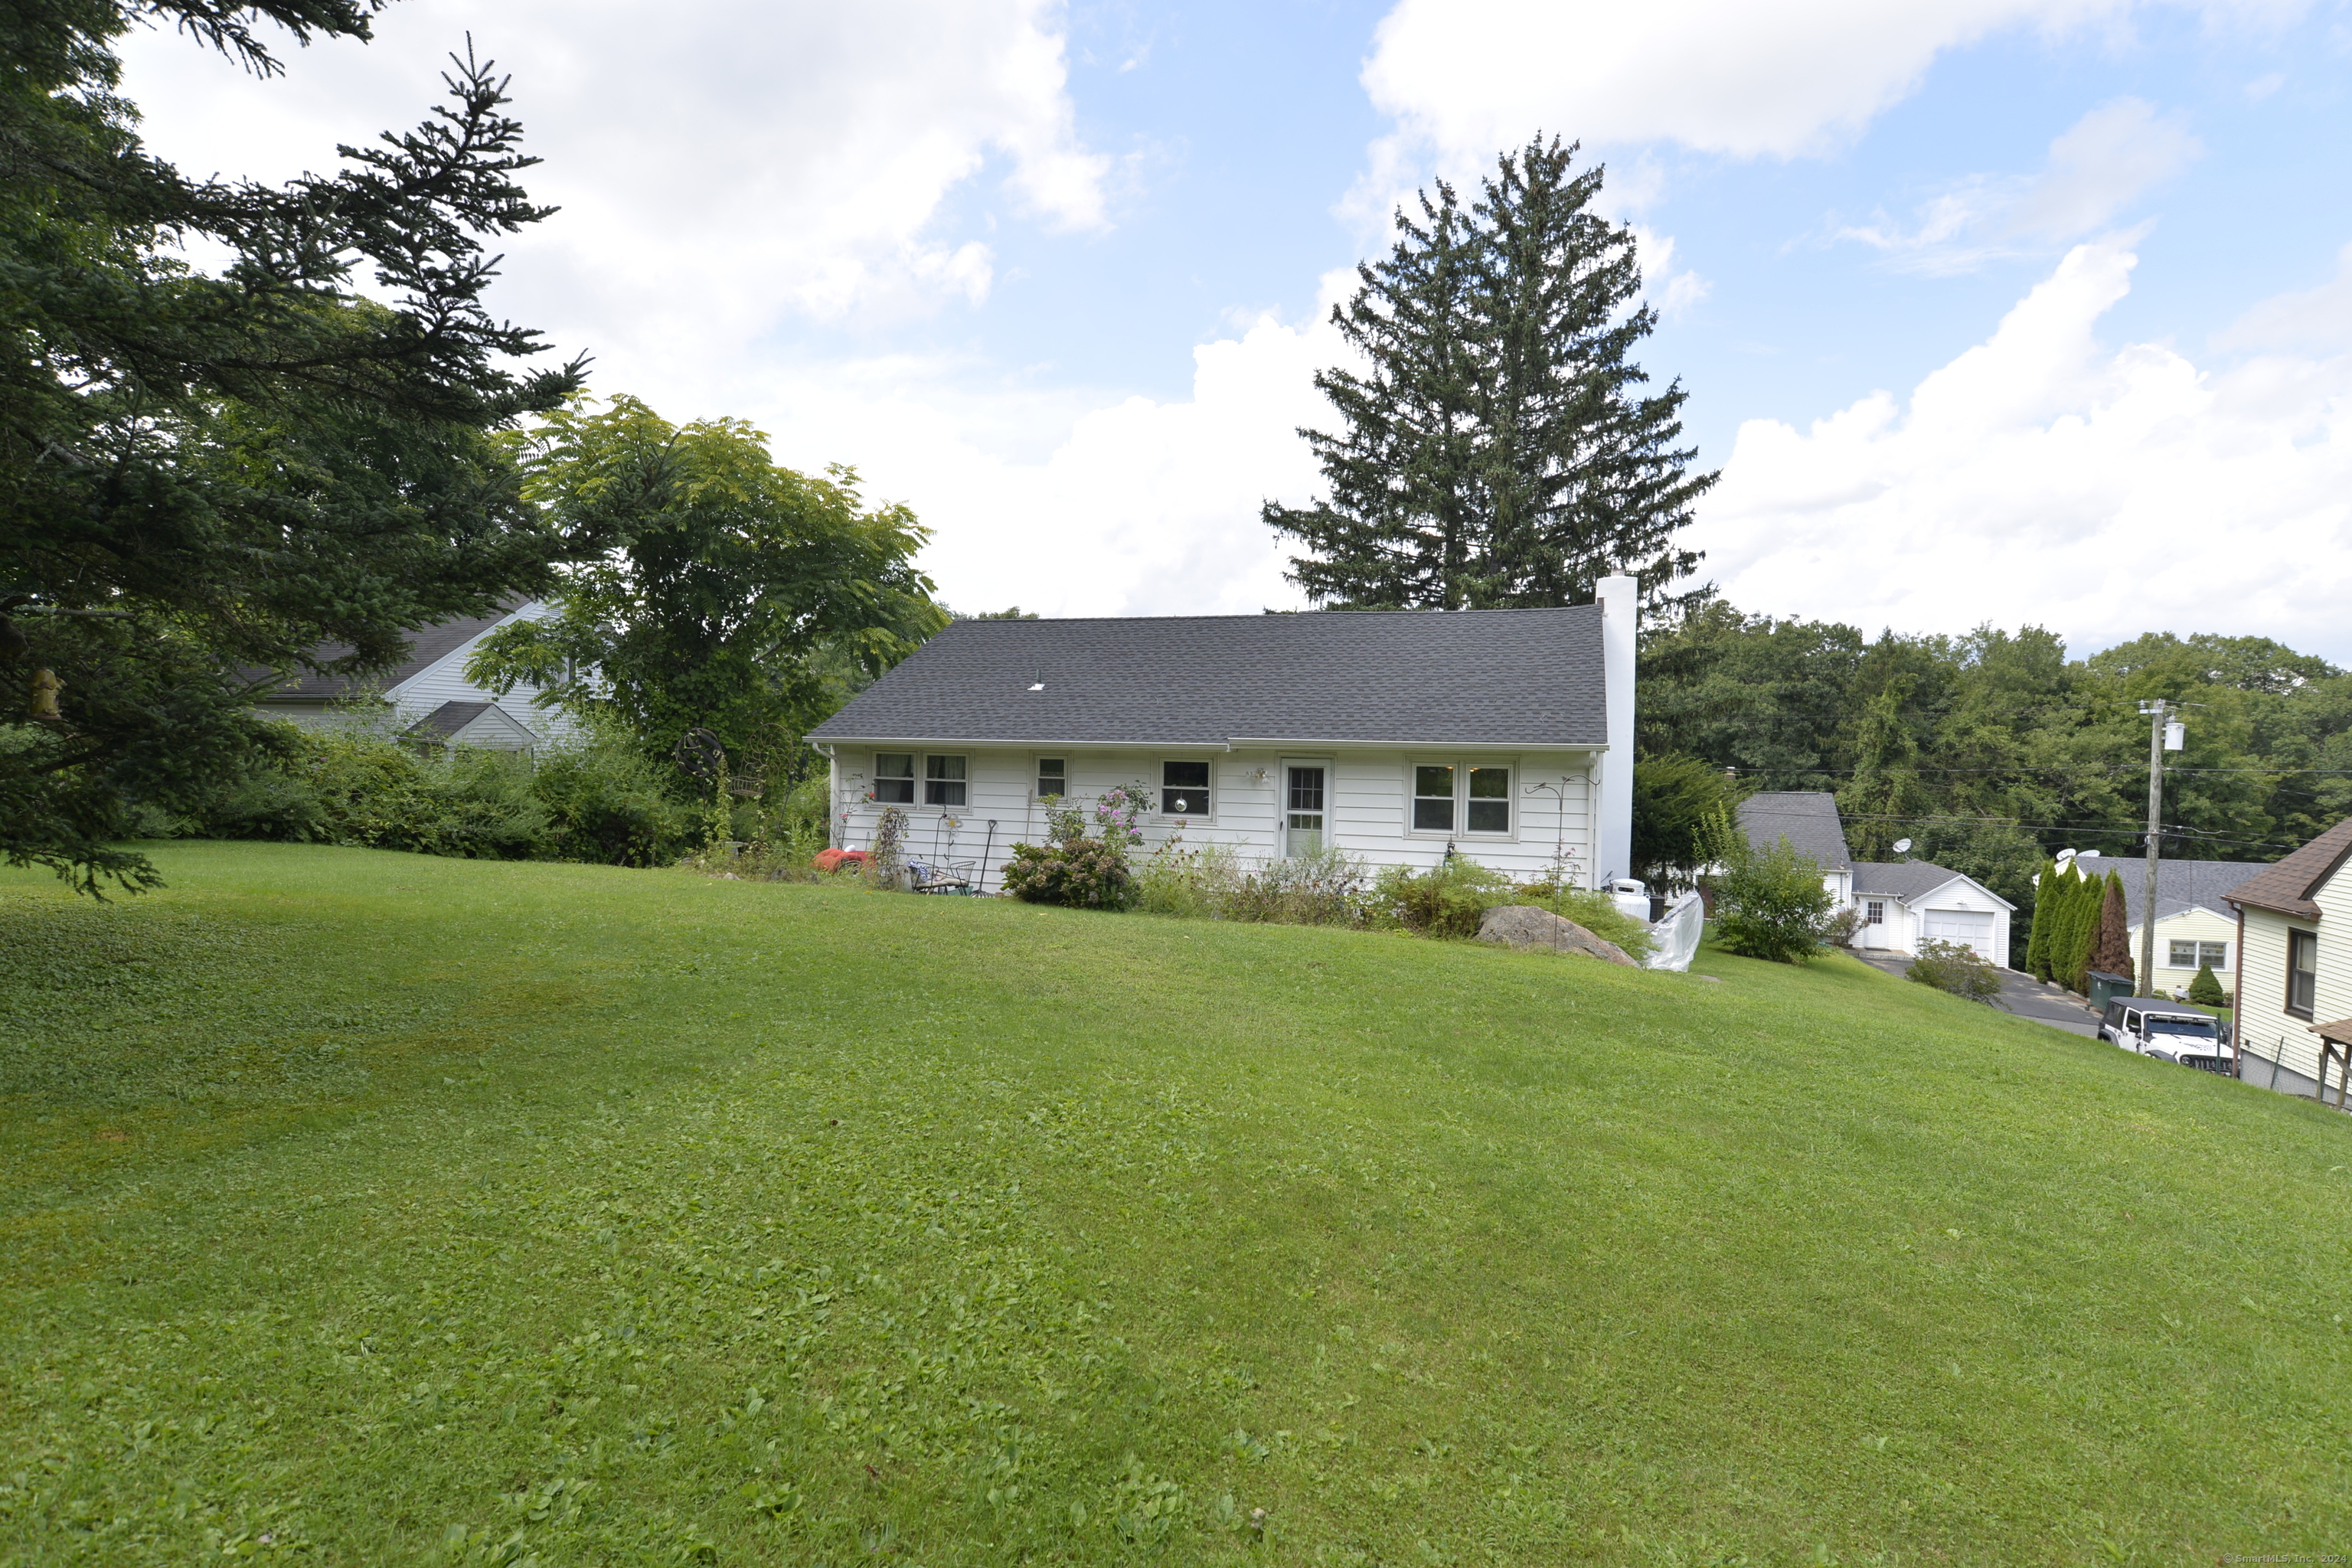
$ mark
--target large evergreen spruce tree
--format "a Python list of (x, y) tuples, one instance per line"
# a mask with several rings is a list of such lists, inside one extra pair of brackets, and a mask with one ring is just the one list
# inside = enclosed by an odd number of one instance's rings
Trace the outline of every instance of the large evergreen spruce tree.
[[(553, 563), (580, 550), (521, 500), (518, 475), (489, 435), (521, 413), (555, 406), (580, 384), (580, 366), (521, 369), (541, 342), (488, 310), (491, 240), (545, 217), (517, 181), (529, 165), (499, 77), (468, 57), (446, 76), (449, 98), (420, 128), (342, 153), (344, 169), (278, 186), (185, 176), (142, 146), (136, 110), (119, 94), (118, 39), (137, 26), (173, 26), (261, 78), (277, 72), (266, 28), (297, 39), (367, 37), (374, 0), (26, 0), (0, 19), (0, 859), (49, 865), (88, 889), (107, 874), (136, 885), (152, 879), (142, 858), (114, 847), (134, 805), (166, 810), (247, 764), (273, 731), (252, 716), (254, 690), (331, 643), (338, 669), (365, 673), (405, 656), (404, 632), (546, 587)], [(225, 258), (211, 273), (190, 265), (188, 253)]]
[(1398, 239), (1386, 259), (1360, 267), (1360, 290), (1332, 319), (1363, 363), (1320, 372), (1316, 380), (1340, 416), (1339, 431), (1302, 430), (1321, 464), (1329, 495), (1307, 508), (1265, 504), (1265, 522), (1305, 547), (1290, 574), (1317, 604), (1340, 607), (1523, 607), (1586, 602), (1600, 576), (1629, 571), (1654, 601), (1695, 572), (1701, 556), (1677, 547), (1674, 537), (1716, 475), (1687, 471), (1695, 450), (1680, 447), (1680, 382), (1651, 395), (1631, 353), (1656, 324), (1654, 311), (1636, 303), (1642, 285), (1633, 233), (1592, 210), (1603, 171), (1573, 168), (1577, 147), (1538, 138), (1517, 154), (1505, 154), (1468, 210), (1444, 182), (1420, 195), (1420, 218), (1397, 214)]

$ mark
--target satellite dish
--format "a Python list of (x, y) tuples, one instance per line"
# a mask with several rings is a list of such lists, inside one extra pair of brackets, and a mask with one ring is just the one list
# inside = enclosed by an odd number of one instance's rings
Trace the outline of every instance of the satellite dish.
[(1894, 842), (1893, 851), (1898, 855), (1907, 853), (1913, 846), (1913, 840), (1907, 837)]

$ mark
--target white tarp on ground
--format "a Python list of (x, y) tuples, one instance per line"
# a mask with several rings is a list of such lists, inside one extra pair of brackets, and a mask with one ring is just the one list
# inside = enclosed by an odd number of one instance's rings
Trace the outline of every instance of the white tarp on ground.
[(1686, 973), (1700, 943), (1704, 929), (1704, 907), (1702, 898), (1695, 891), (1682, 894), (1650, 928), (1655, 949), (1644, 962), (1645, 968)]

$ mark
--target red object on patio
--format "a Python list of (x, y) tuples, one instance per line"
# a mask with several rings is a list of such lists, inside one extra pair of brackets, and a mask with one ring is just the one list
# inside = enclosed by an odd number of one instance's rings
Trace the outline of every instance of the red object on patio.
[(819, 852), (814, 857), (813, 863), (818, 869), (829, 873), (836, 872), (845, 866), (862, 867), (868, 859), (868, 852), (862, 850), (847, 850), (829, 847)]

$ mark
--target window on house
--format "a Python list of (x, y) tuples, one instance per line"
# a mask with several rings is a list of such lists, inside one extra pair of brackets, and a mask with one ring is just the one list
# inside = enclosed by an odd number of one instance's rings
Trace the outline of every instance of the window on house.
[(1414, 831), (1450, 832), (1454, 828), (1455, 770), (1452, 765), (1416, 765), (1413, 770), (1414, 791), (1412, 823)]
[(1868, 900), (1865, 906), (1865, 923), (1874, 926), (1884, 925), (1885, 907), (1884, 900)]
[(2285, 1011), (2306, 1019), (2312, 1018), (2315, 999), (2316, 957), (2316, 936), (2315, 932), (2290, 931), (2287, 939), (2287, 989)]
[(1051, 759), (1042, 758), (1037, 761), (1035, 793), (1039, 798), (1066, 795), (1066, 759), (1055, 758)]
[(1163, 763), (1161, 809), (1164, 815), (1184, 816), (1208, 816), (1211, 813), (1210, 786), (1210, 764), (1206, 762), (1186, 762), (1171, 761)]
[(914, 758), (912, 754), (877, 753), (875, 758), (874, 779), (874, 799), (880, 804), (912, 804), (915, 800), (914, 779)]
[(946, 807), (963, 807), (967, 803), (966, 757), (961, 756), (945, 756), (932, 755), (926, 758), (924, 805)]
[(2168, 942), (2168, 968), (2189, 969), (2209, 966), (2219, 972), (2227, 968), (2228, 942), (2173, 940)]
[(1510, 768), (1486, 765), (1468, 769), (1467, 830), (1473, 833), (1506, 834), (1511, 831)]

